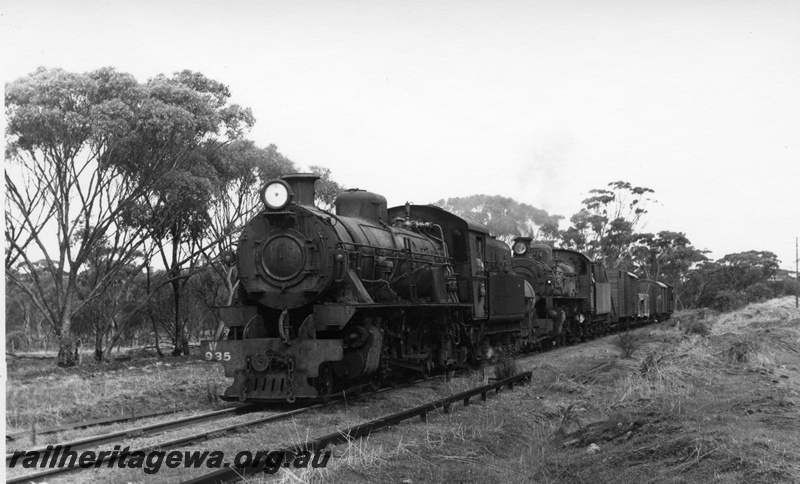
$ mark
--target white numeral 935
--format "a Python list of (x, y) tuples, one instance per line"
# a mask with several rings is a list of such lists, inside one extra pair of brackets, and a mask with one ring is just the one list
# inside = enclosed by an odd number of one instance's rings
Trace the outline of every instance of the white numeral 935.
[(231, 358), (230, 352), (213, 352), (209, 351), (205, 353), (205, 359), (209, 361), (213, 360), (222, 361), (229, 361)]

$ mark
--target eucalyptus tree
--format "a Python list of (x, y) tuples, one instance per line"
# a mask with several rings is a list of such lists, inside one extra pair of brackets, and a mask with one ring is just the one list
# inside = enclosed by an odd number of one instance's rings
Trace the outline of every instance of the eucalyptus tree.
[(37, 349), (47, 351), (53, 332), (48, 330), (45, 316), (28, 294), (11, 281), (11, 277), (21, 278), (22, 280), (29, 279), (29, 275), (16, 269), (12, 269), (6, 274), (5, 315), (6, 345), (11, 353), (17, 350), (32, 350)]
[(591, 196), (583, 200), (584, 207), (570, 218), (572, 225), (559, 233), (564, 247), (584, 252), (592, 258), (604, 263), (608, 267), (626, 266), (632, 262), (633, 256), (632, 249), (638, 238), (637, 231), (642, 221), (642, 216), (647, 213), (647, 205), (652, 201), (651, 194), (655, 192), (649, 188), (632, 186), (629, 182), (619, 181), (609, 183), (607, 188), (590, 190)]
[(656, 234), (647, 233), (637, 235), (636, 245), (633, 250), (635, 268), (644, 278), (662, 280), (674, 284), (679, 282), (693, 266), (708, 259), (704, 254), (708, 252), (695, 248), (684, 232), (661, 231)]
[[(10, 282), (25, 292), (43, 315), (59, 339), (58, 365), (76, 365), (78, 343), (71, 333), (72, 318), (82, 307), (99, 297), (123, 267), (141, 268), (146, 264), (141, 252), (149, 227), (129, 223), (132, 211), (168, 180), (175, 180), (196, 162), (197, 149), (217, 134), (233, 138), (253, 122), (248, 110), (225, 104), (224, 88), (200, 75), (186, 71), (169, 78), (160, 76), (142, 85), (130, 75), (106, 67), (89, 73), (73, 73), (60, 69), (41, 68), (6, 85), (7, 144), (5, 170), (6, 206), (6, 269)], [(78, 284), (93, 250), (101, 243), (107, 244), (104, 273), (88, 284)], [(44, 260), (40, 270), (35, 270), (37, 261)]]
[[(110, 351), (128, 332), (133, 323), (141, 320), (139, 313), (140, 306), (145, 297), (141, 289), (143, 276), (140, 264), (129, 264), (115, 271), (115, 276), (106, 282), (106, 286), (100, 294), (82, 306), (73, 318), (73, 328), (75, 333), (88, 340), (93, 340), (95, 362), (105, 361)], [(105, 244), (96, 249), (96, 254), (86, 271), (79, 275), (78, 282), (79, 286), (94, 285), (97, 279), (104, 276), (108, 253)]]
[[(5, 179), (6, 197), (6, 270), (11, 283), (23, 290), (43, 315), (59, 339), (58, 364), (68, 366), (76, 363), (77, 343), (71, 333), (72, 316), (102, 292), (115, 271), (133, 260), (136, 247), (141, 243), (141, 232), (121, 227), (118, 223), (121, 214), (133, 200), (149, 190), (155, 180), (173, 168), (175, 159), (160, 156), (164, 143), (153, 146), (149, 157), (123, 160), (117, 154), (118, 148), (126, 143), (129, 134), (146, 125), (162, 129), (162, 136), (170, 136), (173, 118), (143, 108), (145, 92), (132, 76), (107, 68), (84, 74), (72, 73), (59, 69), (41, 69), (6, 85), (5, 101), (7, 118)], [(102, 239), (110, 240), (110, 271), (93, 286), (79, 287), (78, 276), (85, 266), (94, 246)]]
[(695, 306), (708, 307), (719, 310), (730, 310), (758, 300), (773, 296), (774, 292), (769, 283), (770, 278), (778, 273), (780, 262), (774, 252), (750, 250), (745, 252), (729, 254), (715, 261), (705, 261), (688, 272), (687, 294)]
[(435, 204), (455, 214), (485, 226), (494, 236), (508, 243), (518, 236), (530, 236), (534, 238), (552, 238), (557, 233), (558, 221), (564, 217), (557, 215), (551, 215), (545, 211), (524, 203), (519, 202), (509, 197), (481, 195), (466, 196), (439, 200)]
[[(170, 76), (160, 75), (148, 81), (146, 89), (154, 101), (165, 103), (178, 103), (186, 122), (180, 137), (172, 140), (172, 147), (184, 155), (185, 162), (157, 181), (149, 192), (142, 194), (124, 215), (127, 225), (146, 231), (148, 241), (149, 254), (153, 254), (167, 271), (168, 280), (172, 287), (174, 308), (173, 355), (188, 354), (188, 340), (185, 333), (186, 320), (181, 317), (181, 294), (187, 280), (199, 270), (206, 270), (203, 256), (227, 234), (227, 230), (216, 237), (208, 237), (212, 221), (211, 211), (219, 205), (218, 201), (225, 199), (232, 181), (242, 176), (242, 171), (232, 166), (229, 157), (224, 156), (223, 149), (233, 141), (241, 138), (254, 122), (251, 111), (228, 102), (231, 94), (227, 86), (195, 72), (183, 71)], [(131, 147), (131, 153), (147, 147), (157, 133), (144, 131)]]
[(311, 165), (309, 170), (321, 178), (316, 182), (315, 197), (315, 204), (324, 210), (332, 211), (337, 196), (346, 189), (331, 177), (331, 171), (329, 168), (317, 165)]
[(631, 251), (633, 258), (633, 266), (642, 277), (666, 282), (674, 286), (676, 295), (676, 303), (682, 308), (689, 304), (686, 295), (689, 285), (689, 272), (701, 263), (707, 261), (706, 251), (695, 248), (683, 232), (661, 231), (654, 235), (650, 233), (636, 235), (636, 242)]

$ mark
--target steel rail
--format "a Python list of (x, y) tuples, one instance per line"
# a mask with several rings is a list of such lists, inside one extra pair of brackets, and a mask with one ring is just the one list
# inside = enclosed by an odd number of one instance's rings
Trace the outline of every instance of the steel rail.
[(82, 429), (90, 427), (108, 425), (157, 416), (185, 411), (187, 409), (176, 408), (171, 409), (161, 410), (139, 413), (141, 414), (133, 413), (116, 417), (107, 417), (95, 419), (89, 419), (82, 421), (69, 423), (58, 426), (45, 427), (40, 429), (34, 428), (35, 429), (5, 434), (7, 440), (16, 440), (27, 435), (32, 434), (37, 436), (70, 430)]
[[(200, 432), (183, 437), (127, 451), (124, 455), (128, 455), (138, 452), (148, 452), (179, 447), (201, 440), (212, 440), (225, 433), (274, 421), (283, 420), (302, 413), (346, 401), (346, 395), (337, 394), (329, 401), (249, 421), (235, 424), (207, 431)], [(14, 483), (35, 482), (43, 478), (78, 470), (86, 470), (90, 468), (102, 467), (102, 463), (112, 458), (108, 456), (101, 459), (97, 459), (87, 464), (87, 467), (73, 466), (58, 468), (57, 467), (39, 472), (16, 477), (5, 482)], [(391, 388), (383, 388), (374, 392), (365, 393), (364, 396), (387, 392), (409, 387), (427, 380), (422, 379), (411, 382)], [(247, 407), (238, 407), (241, 409), (259, 405), (255, 404)], [(72, 444), (57, 444), (66, 447)], [(34, 449), (39, 452), (47, 449)], [(78, 447), (68, 449), (73, 451)], [(122, 457), (121, 453), (116, 457)], [(53, 449), (56, 444), (52, 444)], [(137, 437), (140, 435), (131, 435)]]
[[(193, 425), (198, 423), (251, 413), (262, 407), (257, 404), (253, 404), (241, 407), (236, 407), (214, 411), (160, 423), (99, 435), (62, 443), (48, 444), (51, 449), (58, 445), (65, 447), (69, 446), (73, 450), (92, 448), (104, 444), (123, 441), (127, 438), (135, 438)], [(16, 452), (36, 452), (40, 454), (48, 450), (45, 446), (31, 449), (21, 450)], [(6, 453), (7, 467), (14, 453)]]
[[(311, 407), (306, 407), (279, 414), (275, 414), (252, 421), (234, 424), (224, 427), (198, 433), (164, 442), (153, 444), (128, 451), (123, 455), (129, 455), (136, 452), (148, 452), (182, 446), (202, 439), (207, 440), (211, 440), (219, 434), (270, 421), (284, 419), (296, 414), (305, 412), (313, 408), (324, 406), (326, 404), (318, 404)], [(59, 468), (54, 468), (32, 474), (16, 477), (5, 482), (9, 483), (14, 483), (33, 482), (38, 481), (42, 478), (77, 470), (86, 470), (97, 467), (102, 467), (102, 463), (110, 459), (111, 455), (102, 459), (97, 459), (88, 464), (88, 467), (74, 466)], [(60, 444), (66, 447), (68, 444)], [(71, 448), (68, 450), (75, 450), (75, 448)], [(123, 454), (118, 455), (120, 458)]]
[[(449, 413), (454, 402), (463, 401), (463, 406), (468, 406), (473, 396), (480, 395), (482, 401), (487, 401), (489, 392), (494, 391), (498, 394), (503, 386), (508, 386), (511, 390), (517, 382), (530, 381), (533, 373), (529, 371), (520, 374), (434, 401), (410, 409), (386, 416), (314, 439), (309, 441), (279, 450), (289, 456), (295, 456), (303, 452), (316, 452), (330, 445), (364, 437), (408, 419), (419, 416), (423, 421), (427, 421), (429, 413), (442, 409), (445, 413)], [(214, 472), (185, 481), (181, 484), (216, 484), (241, 480), (262, 472), (266, 466), (266, 462), (256, 462), (250, 467), (227, 467)]]

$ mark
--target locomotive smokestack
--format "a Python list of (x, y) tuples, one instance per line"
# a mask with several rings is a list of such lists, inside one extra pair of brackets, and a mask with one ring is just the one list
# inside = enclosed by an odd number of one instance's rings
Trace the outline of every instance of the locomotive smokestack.
[(315, 192), (315, 182), (321, 178), (317, 175), (312, 173), (299, 173), (282, 176), (282, 179), (290, 185), (294, 195), (294, 203), (306, 206), (314, 206)]

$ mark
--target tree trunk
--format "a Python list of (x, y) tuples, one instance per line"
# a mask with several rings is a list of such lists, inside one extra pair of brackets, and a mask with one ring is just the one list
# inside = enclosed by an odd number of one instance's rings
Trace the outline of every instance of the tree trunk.
[[(30, 316), (27, 310), (24, 305), (21, 305), (23, 312), (22, 319), (23, 323), (21, 328), (24, 347), (29, 350), (32, 346)], [(12, 352), (14, 349), (14, 340), (11, 341), (12, 347)]]
[(151, 306), (148, 309), (149, 316), (151, 320), (153, 326), (154, 336), (154, 343), (158, 356), (163, 358), (164, 355), (160, 348), (159, 341), (159, 336), (157, 324)]
[[(236, 293), (239, 287), (239, 282), (236, 276), (234, 267), (230, 267), (226, 269), (225, 285), (228, 292), (227, 302), (226, 306), (231, 306), (234, 301)], [(226, 326), (224, 321), (218, 318), (215, 311), (214, 317), (217, 319), (217, 329), (215, 333), (215, 339), (220, 340), (224, 338), (227, 335), (225, 330)]]
[(64, 368), (78, 366), (81, 362), (79, 350), (80, 350), (80, 340), (76, 338), (71, 334), (67, 332), (62, 334), (59, 338), (59, 350), (57, 358), (57, 365)]
[(189, 341), (185, 331), (183, 327), (182, 326), (181, 337), (181, 343), (182, 351), (184, 356), (188, 356), (190, 354)]
[[(113, 318), (107, 330), (103, 334), (101, 342), (105, 342), (105, 353), (111, 356), (115, 345), (121, 345), (124, 332), (120, 330), (120, 326), (116, 318)], [(102, 354), (102, 345), (100, 348)], [(119, 347), (117, 352), (119, 353)]]
[(95, 346), (94, 359), (97, 363), (101, 363), (103, 360), (103, 348), (102, 333), (98, 331), (95, 336)]
[(116, 345), (117, 348), (117, 353), (119, 354), (123, 343), (124, 331), (120, 330), (119, 326), (115, 319), (115, 323), (112, 327), (112, 332), (108, 340), (107, 351), (110, 355)]
[(217, 317), (215, 313), (215, 319), (217, 319), (217, 327), (215, 331), (214, 339), (218, 340), (222, 340), (226, 334), (225, 332), (226, 326), (223, 320), (222, 320), (218, 318)]
[(48, 351), (48, 336), (42, 328), (42, 323), (44, 320), (44, 318), (39, 318), (37, 324), (37, 340), (41, 343), (41, 347), (44, 351)]
[[(156, 321), (153, 310), (152, 304), (148, 303), (147, 308), (147, 314), (150, 319), (153, 326), (154, 339), (154, 343), (158, 356), (163, 358), (164, 355), (160, 348), (159, 341), (159, 336), (158, 329)], [(151, 269), (150, 264), (148, 259), (145, 265), (146, 269), (146, 291), (148, 295), (151, 294)]]
[(184, 337), (180, 320), (180, 295), (181, 289), (179, 280), (175, 279), (172, 283), (174, 300), (175, 322), (174, 320), (174, 341), (175, 345), (171, 355), (175, 356), (182, 356), (184, 347), (183, 342)]

